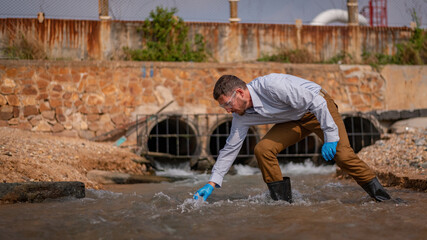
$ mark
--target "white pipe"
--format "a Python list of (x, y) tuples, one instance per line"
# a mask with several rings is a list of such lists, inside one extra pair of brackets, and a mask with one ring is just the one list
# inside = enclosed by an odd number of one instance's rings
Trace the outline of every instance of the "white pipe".
[[(329, 9), (319, 14), (314, 18), (310, 24), (311, 25), (326, 25), (330, 23), (335, 22), (347, 23), (348, 21), (348, 12), (344, 10), (338, 9)], [(368, 21), (363, 15), (359, 14), (358, 16), (359, 20), (359, 25), (364, 25), (364, 26), (368, 25)]]

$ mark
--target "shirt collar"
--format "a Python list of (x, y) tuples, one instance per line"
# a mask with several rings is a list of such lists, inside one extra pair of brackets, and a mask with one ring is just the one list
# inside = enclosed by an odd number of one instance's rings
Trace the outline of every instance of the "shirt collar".
[(255, 109), (264, 107), (263, 106), (263, 105), (258, 95), (254, 90), (252, 86), (248, 84), (247, 86), (250, 93), (251, 98), (254, 110)]

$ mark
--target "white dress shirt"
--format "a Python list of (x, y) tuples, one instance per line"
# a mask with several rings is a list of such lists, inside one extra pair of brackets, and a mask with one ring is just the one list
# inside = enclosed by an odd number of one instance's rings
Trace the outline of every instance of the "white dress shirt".
[(248, 89), (253, 103), (253, 107), (246, 110), (245, 114), (241, 116), (233, 112), (232, 126), (224, 148), (220, 151), (215, 164), (212, 170), (210, 181), (214, 182), (219, 188), (222, 184), (223, 178), (230, 168), (237, 156), (244, 141), (250, 126), (256, 125), (280, 123), (297, 120), (301, 119), (305, 113), (310, 112), (314, 114), (320, 123), (320, 126), (324, 133), (325, 142), (335, 142), (339, 140), (338, 129), (327, 107), (326, 101), (319, 93), (321, 86), (313, 82), (292, 75), (272, 73), (268, 75), (259, 77), (247, 84)]

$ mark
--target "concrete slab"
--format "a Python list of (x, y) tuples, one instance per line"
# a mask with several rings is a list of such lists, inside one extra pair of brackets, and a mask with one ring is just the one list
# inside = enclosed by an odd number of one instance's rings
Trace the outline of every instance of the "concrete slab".
[(81, 182), (74, 181), (72, 182), (36, 182), (14, 183), (0, 183), (0, 203), (32, 202), (41, 202), (47, 199), (53, 199), (65, 197), (85, 198), (85, 185)]
[(137, 175), (124, 173), (114, 172), (99, 170), (92, 170), (88, 172), (87, 177), (91, 180), (97, 182), (101, 184), (125, 184), (148, 183), (154, 183), (167, 182), (171, 182), (179, 180), (183, 180), (185, 178), (175, 177), (154, 176), (148, 175)]
[(392, 132), (396, 133), (400, 133), (418, 131), (426, 131), (427, 129), (427, 117), (419, 117), (415, 118), (407, 119), (395, 122), (390, 128)]

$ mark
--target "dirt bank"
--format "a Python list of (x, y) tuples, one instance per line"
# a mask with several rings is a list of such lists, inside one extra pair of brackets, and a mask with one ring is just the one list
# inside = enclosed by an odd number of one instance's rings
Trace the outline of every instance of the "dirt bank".
[[(50, 181), (79, 181), (84, 182), (88, 188), (101, 188), (102, 185), (87, 178), (87, 173), (93, 169), (119, 172), (131, 174), (149, 174), (145, 166), (136, 163), (132, 160), (140, 158), (126, 149), (115, 147), (110, 143), (100, 143), (74, 138), (69, 138), (31, 132), (12, 128), (0, 127), (0, 182)], [(398, 134), (388, 134), (371, 146), (364, 148), (358, 153), (359, 157), (368, 163), (378, 175), (381, 181), (387, 186), (399, 186), (423, 191), (427, 191), (427, 133), (423, 131), (417, 131)]]
[(88, 179), (86, 175), (88, 171), (95, 169), (145, 175), (149, 174), (145, 166), (134, 162), (133, 159), (139, 159), (139, 157), (127, 150), (112, 146), (112, 143), (101, 143), (93, 142), (76, 138), (70, 138), (55, 136), (50, 134), (36, 133), (12, 128), (0, 127), (0, 182), (52, 181), (81, 181), (89, 188), (99, 188), (103, 186)]
[(398, 186), (407, 188), (411, 188), (422, 191), (427, 191), (427, 130), (411, 130), (413, 131), (402, 132), (398, 134), (389, 134), (385, 135), (373, 145), (363, 148), (357, 155), (362, 159), (376, 172), (382, 183), (387, 186)]

